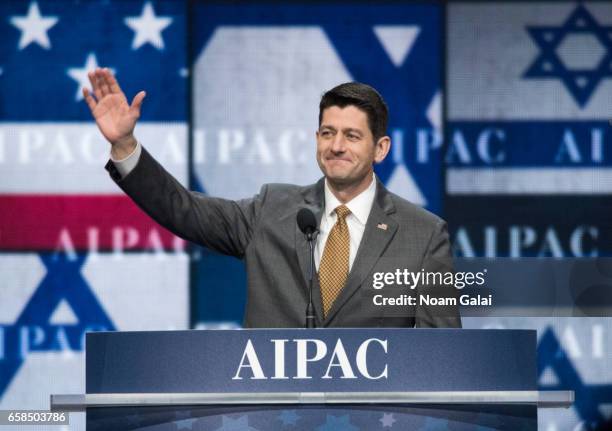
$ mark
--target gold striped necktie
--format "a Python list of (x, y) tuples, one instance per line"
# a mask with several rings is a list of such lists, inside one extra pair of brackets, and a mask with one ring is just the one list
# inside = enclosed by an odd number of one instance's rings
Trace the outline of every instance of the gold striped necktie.
[(345, 205), (340, 205), (335, 210), (337, 216), (337, 220), (330, 232), (325, 245), (319, 268), (319, 279), (323, 305), (324, 316), (327, 316), (328, 312), (345, 284), (348, 277), (349, 269), (350, 239), (346, 218), (351, 212)]

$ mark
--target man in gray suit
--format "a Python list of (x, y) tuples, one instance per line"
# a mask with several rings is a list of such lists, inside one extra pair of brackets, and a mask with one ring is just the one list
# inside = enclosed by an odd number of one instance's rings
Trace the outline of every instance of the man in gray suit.
[[(373, 164), (382, 162), (390, 150), (390, 139), (386, 134), (388, 111), (383, 99), (372, 87), (357, 83), (342, 84), (324, 94), (320, 104), (319, 128), (316, 134), (318, 163), (324, 175), (316, 184), (304, 187), (280, 184), (266, 184), (254, 198), (235, 201), (211, 197), (187, 190), (158, 163), (134, 137), (133, 132), (145, 94), (141, 90), (130, 105), (109, 69), (99, 69), (89, 74), (94, 94), (84, 89), (84, 96), (101, 132), (111, 144), (111, 158), (106, 168), (118, 185), (153, 219), (179, 236), (222, 253), (244, 259), (248, 277), (248, 291), (244, 327), (304, 327), (308, 295), (309, 247), (296, 222), (296, 215), (302, 207), (314, 212), (319, 230), (315, 246), (315, 261), (318, 272), (313, 293), (317, 327), (457, 327), (461, 325), (456, 305), (434, 306), (420, 303), (397, 305), (381, 304), (381, 297), (400, 297), (407, 287), (400, 285), (379, 290), (372, 288), (375, 274), (448, 270), (450, 266), (450, 250), (446, 224), (438, 217), (387, 191), (373, 173)], [(406, 292), (445, 298), (455, 298), (454, 286), (421, 286)]]

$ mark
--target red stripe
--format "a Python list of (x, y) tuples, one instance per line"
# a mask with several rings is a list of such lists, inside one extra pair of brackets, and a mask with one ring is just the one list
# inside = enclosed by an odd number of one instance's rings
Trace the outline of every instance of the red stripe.
[(151, 219), (126, 196), (118, 195), (0, 195), (0, 249), (5, 251), (28, 250), (56, 250), (72, 246), (77, 250), (83, 251), (88, 250), (110, 251), (115, 250), (138, 251), (159, 249), (160, 245), (166, 250), (181, 248), (183, 242)]

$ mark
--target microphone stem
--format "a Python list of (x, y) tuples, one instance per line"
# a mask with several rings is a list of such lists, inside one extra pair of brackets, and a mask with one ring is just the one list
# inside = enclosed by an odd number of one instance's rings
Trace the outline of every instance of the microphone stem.
[(306, 328), (315, 328), (316, 326), (313, 303), (313, 281), (315, 269), (314, 260), (314, 249), (313, 242), (317, 232), (307, 235), (307, 240), (309, 244), (310, 252), (309, 282), (309, 301), (307, 306), (306, 315)]

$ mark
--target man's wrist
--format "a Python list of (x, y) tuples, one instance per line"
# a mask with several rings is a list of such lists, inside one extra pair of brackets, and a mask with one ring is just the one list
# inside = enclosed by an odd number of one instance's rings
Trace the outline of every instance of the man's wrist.
[(111, 160), (120, 175), (120, 178), (124, 178), (135, 168), (139, 161), (142, 150), (142, 146), (137, 142), (136, 149), (126, 157), (122, 159), (115, 159), (111, 153)]
[(131, 135), (124, 140), (117, 142), (112, 144), (111, 149), (111, 159), (116, 160), (122, 160), (128, 157), (133, 153), (137, 146), (137, 141), (133, 135)]

